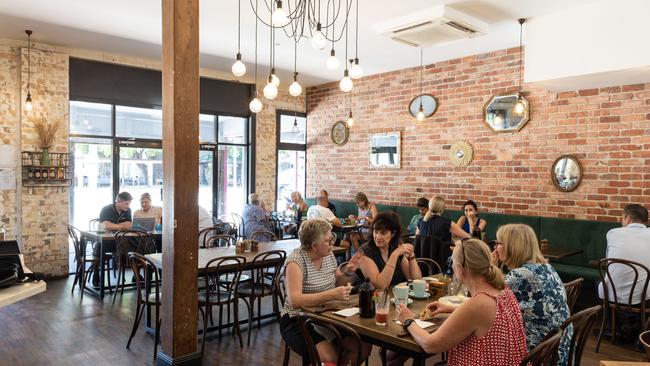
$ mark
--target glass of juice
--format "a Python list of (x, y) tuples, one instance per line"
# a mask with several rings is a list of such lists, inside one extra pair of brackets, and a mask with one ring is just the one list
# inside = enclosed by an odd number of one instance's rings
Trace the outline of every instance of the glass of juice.
[(388, 321), (388, 315), (390, 307), (390, 303), (387, 295), (386, 297), (383, 291), (380, 291), (375, 294), (375, 321), (376, 325), (382, 326), (386, 326)]

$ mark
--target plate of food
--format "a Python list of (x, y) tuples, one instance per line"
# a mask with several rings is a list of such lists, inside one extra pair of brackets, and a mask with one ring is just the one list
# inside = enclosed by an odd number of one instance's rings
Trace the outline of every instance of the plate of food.
[(461, 295), (458, 295), (454, 296), (444, 296), (438, 299), (439, 302), (454, 306), (458, 306), (465, 302), (468, 298), (468, 297)]

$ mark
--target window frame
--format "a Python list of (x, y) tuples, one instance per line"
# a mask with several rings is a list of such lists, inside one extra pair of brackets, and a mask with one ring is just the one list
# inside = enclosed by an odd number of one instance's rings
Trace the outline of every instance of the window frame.
[[(305, 152), (305, 199), (307, 194), (307, 177), (308, 161), (307, 156), (308, 134), (308, 122), (306, 113), (297, 111), (276, 109), (276, 136), (275, 183), (274, 206), (278, 200), (278, 182), (279, 152), (280, 150), (301, 151)], [(293, 116), (305, 118), (305, 143), (303, 144), (281, 142), (281, 120), (283, 115), (293, 117)], [(280, 208), (277, 207), (274, 209), (279, 212)]]

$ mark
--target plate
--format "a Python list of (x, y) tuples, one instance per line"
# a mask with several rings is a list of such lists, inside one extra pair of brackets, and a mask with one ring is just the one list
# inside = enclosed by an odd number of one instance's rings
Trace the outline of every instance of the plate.
[[(413, 303), (413, 299), (409, 298), (408, 297), (407, 305), (411, 304)], [(395, 299), (394, 297), (390, 299), (391, 303), (395, 304)]]
[(468, 297), (464, 296), (443, 296), (437, 301), (447, 304), (451, 305), (456, 306), (460, 305), (468, 299)]
[(410, 291), (409, 294), (410, 297), (417, 299), (425, 299), (429, 298), (430, 294), (428, 291), (425, 291), (425, 295), (423, 296), (416, 296), (415, 292), (414, 291)]

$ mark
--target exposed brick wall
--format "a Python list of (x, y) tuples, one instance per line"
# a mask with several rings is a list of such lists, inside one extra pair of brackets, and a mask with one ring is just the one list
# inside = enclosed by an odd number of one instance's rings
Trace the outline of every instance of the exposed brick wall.
[[(13, 47), (0, 47), (0, 144), (5, 145), (13, 145), (17, 155), (19, 149), (18, 143), (20, 114), (19, 108), (19, 96), (18, 91), (20, 79), (18, 49)], [(17, 227), (18, 223), (17, 205), (16, 202), (17, 199), (16, 190), (0, 190), (0, 222), (6, 226), (6, 239), (15, 239), (18, 233)]]
[[(285, 90), (280, 89), (278, 96), (274, 100), (269, 101), (264, 98), (261, 91), (265, 85), (258, 85), (259, 97), (264, 106), (263, 110), (257, 114), (256, 139), (256, 183), (255, 191), (259, 194), (267, 209), (275, 209), (276, 181), (275, 177), (276, 173), (276, 149), (277, 139), (276, 135), (277, 129), (276, 110), (296, 110), (300, 112), (305, 112), (305, 101), (304, 94), (297, 97), (293, 97)], [(281, 85), (281, 88), (287, 89), (287, 83)]]
[[(348, 144), (340, 148), (331, 142), (330, 130), (333, 123), (347, 116), (347, 99), (335, 83), (309, 88), (307, 96), (308, 122), (307, 190), (310, 197), (318, 188), (326, 188), (335, 199), (351, 200), (357, 191), (365, 191), (373, 202), (400, 205), (413, 205), (417, 197), (439, 195), (446, 197), (448, 207), (456, 209), (467, 199), (475, 199), (483, 209), (491, 212), (608, 221), (619, 220), (625, 203), (636, 202), (650, 207), (650, 83), (557, 93), (524, 85), (525, 94), (532, 106), (531, 121), (518, 133), (494, 133), (482, 120), (482, 108), (492, 95), (516, 92), (519, 63), (518, 47), (427, 65), (424, 77), (424, 92), (434, 94), (438, 101), (438, 112), (423, 122), (418, 122), (407, 112), (407, 105), (419, 92), (419, 67), (369, 76), (355, 82), (352, 105), (355, 121)], [(402, 167), (398, 170), (373, 170), (368, 167), (368, 135), (391, 131), (402, 131)], [(555, 159), (564, 154), (574, 154), (583, 166), (584, 178), (577, 190), (567, 193), (559, 192), (551, 182), (550, 168)], [(448, 159), (449, 146), (459, 140), (467, 140), (474, 147), (474, 161), (466, 168), (455, 168)]]

